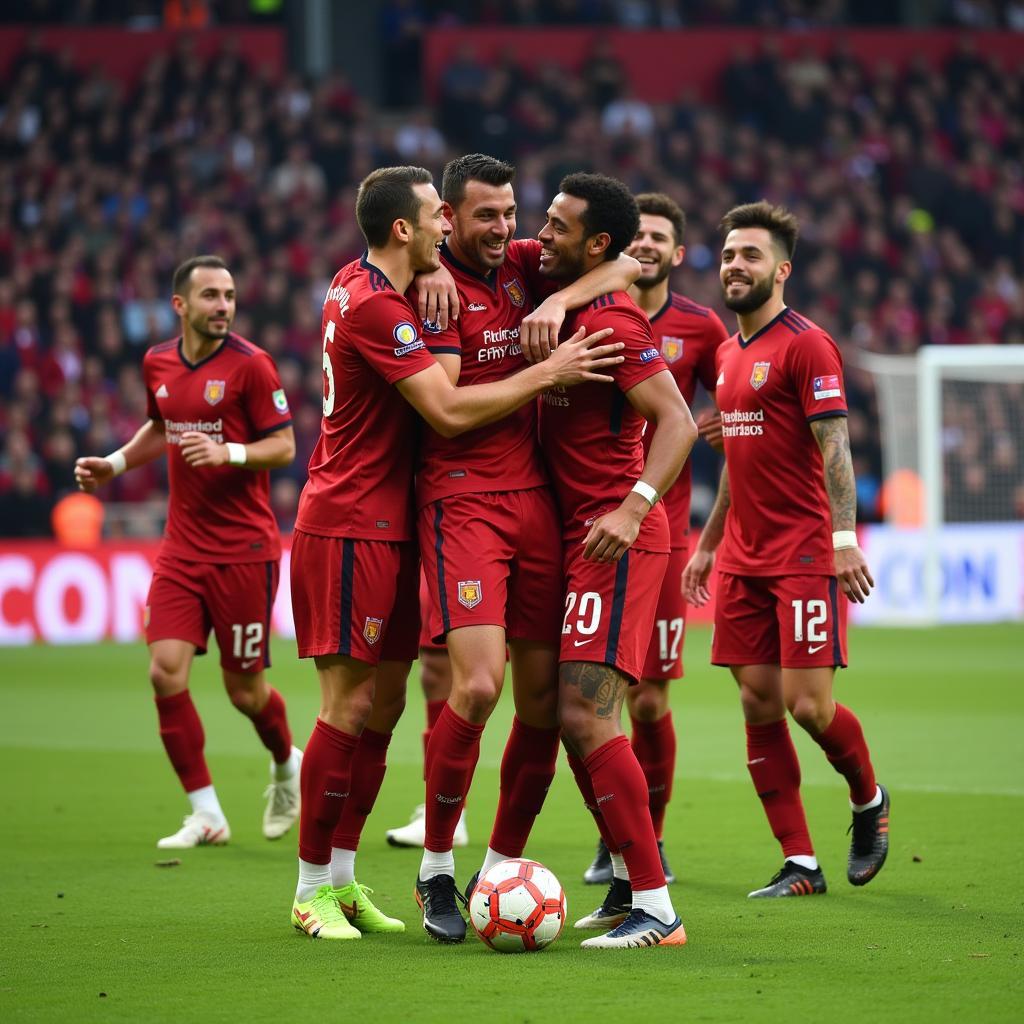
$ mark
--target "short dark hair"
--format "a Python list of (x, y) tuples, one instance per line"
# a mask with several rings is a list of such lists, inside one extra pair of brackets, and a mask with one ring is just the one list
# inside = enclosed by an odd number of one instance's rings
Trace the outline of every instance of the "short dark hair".
[(636, 199), (639, 213), (662, 217), (668, 220), (672, 225), (676, 245), (682, 245), (686, 226), (686, 217), (684, 212), (678, 204), (666, 194), (658, 192), (637, 194)]
[(229, 270), (227, 264), (221, 257), (210, 254), (194, 256), (184, 261), (175, 269), (172, 279), (172, 294), (183, 296), (187, 295), (192, 273), (196, 268), (207, 268)]
[(427, 169), (417, 166), (397, 166), (376, 169), (366, 176), (359, 186), (356, 202), (356, 220), (368, 246), (376, 248), (386, 245), (395, 220), (402, 219), (417, 223), (419, 215), (420, 201), (413, 190), (413, 185), (430, 184), (434, 181), (431, 174)]
[(784, 253), (787, 260), (792, 260), (795, 251), (799, 230), (799, 223), (795, 215), (784, 207), (763, 200), (758, 202), (739, 205), (727, 212), (720, 222), (720, 228), (724, 237), (733, 230), (743, 228), (762, 228), (769, 232), (773, 241)]
[(466, 184), (473, 179), (494, 186), (502, 186), (511, 182), (516, 170), (514, 165), (481, 153), (471, 153), (456, 158), (448, 162), (443, 170), (441, 194), (442, 199), (454, 208), (461, 203), (465, 195)]
[(639, 213), (636, 201), (624, 183), (610, 176), (581, 172), (564, 176), (559, 185), (560, 192), (585, 200), (587, 205), (581, 217), (586, 238), (604, 232), (610, 235), (609, 246), (605, 253), (605, 260), (614, 259), (632, 242), (639, 228)]

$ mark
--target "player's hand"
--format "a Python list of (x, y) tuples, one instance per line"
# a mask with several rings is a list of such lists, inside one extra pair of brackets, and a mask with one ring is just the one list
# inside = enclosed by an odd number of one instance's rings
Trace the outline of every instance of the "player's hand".
[(713, 449), (720, 453), (724, 453), (724, 444), (721, 413), (717, 410), (706, 410), (698, 416), (696, 423), (699, 436), (705, 440)]
[(614, 377), (596, 372), (623, 363), (624, 357), (618, 354), (624, 347), (624, 343), (616, 342), (602, 345), (598, 343), (608, 338), (613, 332), (611, 328), (606, 328), (589, 335), (585, 335), (585, 328), (581, 327), (568, 341), (562, 343), (551, 356), (547, 364), (552, 376), (552, 386), (571, 387), (584, 382), (614, 383)]
[(690, 604), (696, 607), (701, 607), (707, 604), (711, 597), (708, 582), (714, 562), (714, 552), (703, 550), (698, 548), (690, 558), (683, 572), (681, 580), (681, 593), (685, 600)]
[(114, 468), (107, 459), (99, 457), (82, 457), (75, 460), (74, 477), (79, 490), (91, 494), (114, 478)]
[(638, 535), (642, 519), (629, 509), (621, 507), (598, 518), (592, 525), (589, 532), (583, 542), (584, 548), (583, 559), (599, 562), (617, 562), (633, 543)]
[(416, 276), (415, 282), (418, 293), (418, 314), (422, 323), (434, 324), (441, 331), (447, 329), (449, 322), (457, 320), (460, 313), (460, 304), (457, 288), (453, 277), (446, 267), (441, 266), (437, 271)]
[(217, 443), (204, 433), (195, 431), (186, 431), (181, 434), (180, 450), (184, 459), (191, 467), (196, 468), (219, 466), (229, 464), (229, 454), (226, 445)]
[(858, 545), (853, 547), (837, 549), (834, 553), (835, 558), (836, 572), (840, 587), (850, 600), (859, 603), (864, 603), (874, 585), (874, 581), (866, 562), (864, 555)]
[(566, 313), (564, 302), (559, 295), (555, 294), (547, 298), (531, 313), (523, 319), (520, 334), (520, 341), (524, 356), (529, 363), (544, 361), (558, 346), (558, 338)]

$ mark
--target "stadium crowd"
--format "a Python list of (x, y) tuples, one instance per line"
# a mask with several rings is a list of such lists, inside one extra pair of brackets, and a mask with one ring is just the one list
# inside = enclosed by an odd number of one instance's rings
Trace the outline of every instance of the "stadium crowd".
[[(416, 163), (438, 172), (450, 156), (476, 149), (518, 163), (519, 236), (534, 235), (561, 176), (571, 170), (596, 170), (622, 178), (633, 191), (664, 190), (688, 211), (687, 258), (673, 286), (723, 313), (717, 277), (718, 219), (733, 204), (764, 198), (792, 207), (802, 223), (799, 263), (787, 300), (834, 335), (847, 354), (851, 436), (863, 520), (877, 519), (881, 466), (876, 407), (870, 378), (855, 368), (855, 349), (908, 354), (922, 344), (1024, 343), (1024, 66), (1004, 67), (975, 50), (968, 38), (944, 68), (916, 59), (905, 69), (883, 66), (871, 74), (841, 45), (825, 60), (806, 52), (786, 62), (768, 44), (758, 53), (739, 53), (723, 74), (718, 102), (683, 93), (673, 104), (653, 105), (633, 93), (612, 52), (601, 44), (578, 75), (550, 64), (529, 75), (513, 59), (484, 66), (468, 48), (443, 71), (437, 108), (375, 110), (338, 71), (312, 83), (291, 72), (276, 82), (229, 43), (216, 59), (204, 62), (184, 35), (173, 53), (152, 62), (131, 87), (76, 68), (69, 52), (48, 52), (34, 36), (6, 72), (0, 124), (0, 536), (48, 535), (50, 506), (73, 487), (72, 468), (78, 454), (116, 449), (147, 414), (140, 367), (144, 349), (176, 331), (168, 290), (172, 268), (186, 255), (216, 251), (231, 265), (240, 295), (235, 329), (273, 354), (294, 412), (298, 458), (273, 481), (273, 502), (282, 527), (289, 530), (320, 420), (320, 305), (333, 272), (363, 249), (353, 212), (355, 185), (376, 165)], [(113, 500), (159, 504), (166, 483), (160, 463), (115, 480)], [(1011, 433), (982, 445), (982, 469), (1024, 477), (1024, 453)], [(695, 511), (713, 483), (714, 462), (705, 454), (696, 459)], [(636, 9), (732, 9), (734, 4), (632, 4)], [(545, 4), (552, 11), (608, 5)], [(783, 11), (800, 5), (773, 3), (761, 7)]]

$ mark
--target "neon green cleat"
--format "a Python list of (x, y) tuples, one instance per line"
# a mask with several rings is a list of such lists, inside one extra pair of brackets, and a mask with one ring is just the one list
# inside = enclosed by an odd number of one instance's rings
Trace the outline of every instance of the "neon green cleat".
[(372, 903), (368, 896), (373, 890), (356, 882), (333, 890), (333, 895), (348, 922), (362, 933), (399, 933), (405, 931), (405, 922), (386, 916)]
[(292, 923), (295, 928), (313, 938), (343, 940), (361, 938), (360, 932), (351, 925), (336, 899), (335, 892), (329, 885), (324, 885), (317, 889), (312, 899), (304, 902), (294, 902), (292, 912)]

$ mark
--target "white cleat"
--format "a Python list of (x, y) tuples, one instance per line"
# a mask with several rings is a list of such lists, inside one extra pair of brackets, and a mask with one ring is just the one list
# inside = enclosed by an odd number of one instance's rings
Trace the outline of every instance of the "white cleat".
[(274, 765), (271, 766), (272, 781), (264, 792), (267, 802), (263, 818), (263, 833), (266, 838), (272, 840), (280, 838), (287, 833), (298, 818), (300, 810), (300, 775), (302, 752), (298, 747), (292, 747), (292, 758), (294, 770), (292, 777), (282, 780), (274, 780)]
[(230, 829), (226, 818), (218, 818), (205, 811), (197, 811), (185, 817), (182, 827), (175, 833), (158, 840), (157, 847), (161, 849), (184, 849), (207, 845), (224, 845), (230, 840)]
[[(425, 840), (425, 806), (421, 803), (414, 810), (409, 823), (404, 826), (387, 830), (386, 835), (387, 842), (392, 846), (422, 848)], [(465, 819), (465, 813), (463, 810), (456, 827), (453, 838), (453, 847), (466, 847), (469, 842), (468, 832)]]
[(687, 936), (679, 916), (669, 925), (635, 907), (620, 925), (608, 933), (581, 942), (581, 948), (601, 949), (652, 948), (659, 945), (670, 946), (681, 946), (686, 944)]

